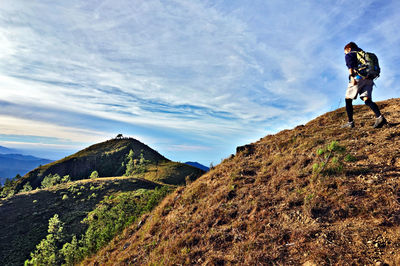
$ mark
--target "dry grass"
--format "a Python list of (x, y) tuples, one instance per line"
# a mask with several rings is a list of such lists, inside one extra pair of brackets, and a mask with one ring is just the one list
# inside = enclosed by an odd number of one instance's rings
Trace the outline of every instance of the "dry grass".
[[(400, 232), (400, 115), (400, 99), (393, 99), (378, 103), (386, 117), (392, 124), (381, 129), (370, 128), (374, 121), (370, 110), (363, 106), (355, 106), (356, 129), (340, 129), (340, 124), (346, 121), (344, 108), (326, 114), (292, 130), (285, 130), (275, 135), (267, 136), (243, 149), (185, 188), (180, 188), (166, 198), (156, 210), (145, 219), (144, 225), (133, 225), (108, 247), (83, 264), (94, 265), (147, 265), (172, 264), (227, 265), (235, 264), (248, 265), (369, 265), (379, 262), (399, 266)], [(317, 155), (317, 150), (326, 148), (334, 140), (347, 149), (342, 155), (336, 155), (342, 167), (338, 170), (316, 173), (313, 164), (321, 162), (321, 157)], [(352, 155), (353, 160), (343, 160), (348, 153)], [(324, 169), (328, 169), (333, 166), (333, 158)]]

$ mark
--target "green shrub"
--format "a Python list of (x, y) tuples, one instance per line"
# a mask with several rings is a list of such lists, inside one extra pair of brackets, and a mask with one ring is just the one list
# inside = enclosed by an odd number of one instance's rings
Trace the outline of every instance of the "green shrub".
[(71, 241), (71, 243), (65, 243), (60, 251), (60, 253), (64, 256), (65, 264), (69, 266), (70, 265), (75, 265), (78, 261), (79, 263), (79, 258), (81, 257), (78, 242), (76, 236), (74, 235)]
[(11, 197), (16, 194), (17, 180), (18, 180), (22, 177), (18, 174), (12, 179), (6, 178), (5, 182), (3, 186), (0, 190), (0, 197), (8, 198)]
[(48, 231), (48, 235), (36, 246), (36, 250), (30, 254), (32, 259), (25, 261), (25, 265), (60, 265), (63, 259), (62, 255), (59, 251), (59, 247), (64, 237), (63, 229), (64, 224), (60, 221), (56, 213), (52, 218), (49, 219)]
[(69, 175), (65, 175), (61, 180), (62, 183), (67, 183), (71, 181), (71, 179)]
[(352, 154), (348, 154), (344, 157), (344, 161), (349, 162), (353, 162), (357, 161), (357, 158), (351, 155)]
[(57, 174), (51, 175), (53, 174), (49, 174), (42, 180), (41, 185), (42, 188), (47, 188), (55, 185), (61, 183), (61, 177)]
[(332, 142), (322, 149), (317, 149), (317, 154), (320, 158), (320, 163), (313, 163), (313, 172), (317, 175), (321, 173), (325, 175), (333, 175), (341, 173), (343, 169), (342, 161), (343, 157), (343, 153), (345, 152), (346, 148), (342, 146), (336, 141), (332, 141)]
[(134, 157), (134, 153), (131, 149), (129, 153), (127, 156), (126, 160), (128, 161), (126, 165), (126, 170), (124, 175), (127, 176), (131, 176), (131, 175), (144, 173), (146, 170), (146, 165), (150, 163), (150, 161), (145, 159), (143, 153), (140, 153), (139, 159), (135, 159)]
[(90, 176), (90, 179), (95, 179), (99, 177), (99, 175), (97, 171), (93, 171)]
[(20, 191), (23, 192), (27, 192), (32, 190), (32, 187), (28, 181), (23, 187), (24, 188)]

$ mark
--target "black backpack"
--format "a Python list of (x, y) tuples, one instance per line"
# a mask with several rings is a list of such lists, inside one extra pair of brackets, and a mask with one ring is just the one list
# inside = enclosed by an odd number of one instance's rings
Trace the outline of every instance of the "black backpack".
[(359, 51), (356, 51), (358, 63), (357, 71), (356, 69), (357, 74), (364, 78), (373, 79), (377, 79), (380, 75), (380, 69), (379, 62), (377, 57), (374, 53), (362, 51), (363, 50)]

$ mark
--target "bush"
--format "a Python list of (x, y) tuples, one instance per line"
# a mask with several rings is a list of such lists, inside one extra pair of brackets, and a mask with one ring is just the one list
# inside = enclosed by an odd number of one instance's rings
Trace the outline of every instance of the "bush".
[(139, 159), (134, 159), (134, 153), (131, 149), (127, 157), (128, 162), (126, 165), (126, 170), (124, 175), (126, 176), (130, 176), (134, 174), (140, 174), (145, 172), (146, 170), (146, 165), (150, 163), (150, 161), (145, 159), (143, 153), (140, 153), (140, 155)]
[(93, 171), (90, 176), (90, 179), (95, 179), (99, 177), (99, 175), (97, 171)]
[(342, 154), (346, 151), (345, 147), (339, 145), (338, 141), (333, 141), (323, 149), (318, 149), (317, 154), (320, 158), (320, 163), (313, 163), (313, 171), (317, 176), (320, 172), (325, 175), (333, 175), (341, 173), (343, 169), (343, 166), (341, 161), (343, 158)]
[(65, 263), (67, 265), (74, 265), (79, 261), (80, 255), (80, 251), (77, 239), (75, 235), (74, 235), (71, 241), (71, 243), (65, 243), (62, 248), (60, 252), (64, 257)]
[(27, 192), (32, 190), (32, 187), (28, 181), (23, 187), (24, 188), (20, 191), (23, 192)]
[(59, 174), (53, 174), (55, 175), (49, 174), (42, 180), (41, 184), (41, 188), (46, 188), (54, 186), (58, 184), (65, 183), (67, 183), (71, 181), (71, 179), (69, 175), (66, 175), (61, 178)]
[(42, 188), (47, 188), (55, 185), (61, 183), (61, 177), (57, 174), (51, 175), (53, 174), (49, 174), (42, 180), (41, 185)]
[(17, 180), (21, 178), (22, 177), (18, 174), (12, 179), (6, 178), (5, 182), (3, 186), (0, 190), (0, 197), (4, 197), (7, 198), (11, 197), (16, 194)]
[(67, 183), (71, 181), (71, 179), (69, 175), (65, 175), (61, 180), (62, 183)]
[(353, 162), (357, 161), (357, 158), (351, 155), (352, 154), (348, 154), (344, 157), (344, 161), (349, 162)]

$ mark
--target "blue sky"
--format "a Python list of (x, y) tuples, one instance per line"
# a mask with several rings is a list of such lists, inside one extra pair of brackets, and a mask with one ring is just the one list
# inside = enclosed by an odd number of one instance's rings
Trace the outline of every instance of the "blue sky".
[(344, 63), (343, 46), (350, 41), (355, 41), (363, 49), (378, 54), (382, 70), (373, 98), (378, 101), (399, 96), (399, 49), (400, 1), (331, 1), (233, 0), (228, 1), (166, 0), (119, 0), (55, 1), (1, 0), (0, 5), (0, 145), (21, 150), (27, 153), (57, 160), (90, 145), (113, 137), (119, 133), (134, 137), (175, 161), (197, 161), (206, 165), (218, 163), (235, 151), (236, 146), (247, 144), (269, 134), (304, 123), (317, 116), (343, 106), (347, 75)]

